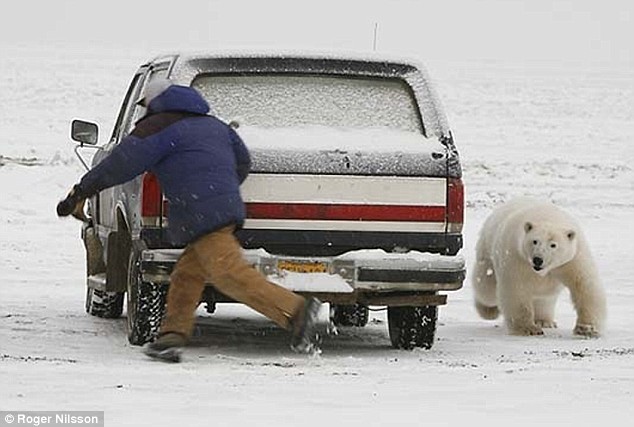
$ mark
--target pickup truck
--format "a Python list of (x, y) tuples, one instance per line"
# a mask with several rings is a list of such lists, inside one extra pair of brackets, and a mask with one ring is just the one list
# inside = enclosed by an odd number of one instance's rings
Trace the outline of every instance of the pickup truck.
[[(330, 320), (337, 326), (366, 326), (370, 308), (387, 309), (388, 333), (393, 348), (431, 348), (434, 341), (439, 306), (447, 303), (446, 292), (461, 289), (465, 276), (465, 262), (461, 255), (464, 196), (459, 156), (443, 110), (424, 68), (408, 61), (335, 55), (281, 54), (210, 54), (177, 54), (161, 56), (141, 66), (132, 78), (108, 142), (98, 147), (98, 125), (75, 118), (71, 125), (71, 138), (79, 143), (75, 150), (85, 167), (80, 148), (97, 148), (91, 164), (96, 165), (127, 135), (145, 110), (137, 104), (148, 82), (160, 76), (198, 89), (211, 105), (213, 114), (233, 126), (250, 149), (253, 164), (250, 175), (240, 189), (247, 206), (247, 221), (237, 234), (249, 262), (271, 280), (303, 295), (312, 295), (330, 304)], [(171, 245), (165, 234), (169, 201), (164, 198), (157, 178), (148, 172), (132, 181), (103, 191), (88, 201), (82, 233), (87, 259), (86, 312), (104, 318), (120, 317), (127, 302), (127, 335), (131, 344), (140, 345), (155, 339), (164, 310), (169, 275), (183, 248)], [(218, 303), (231, 301), (208, 284), (201, 302), (211, 314)]]

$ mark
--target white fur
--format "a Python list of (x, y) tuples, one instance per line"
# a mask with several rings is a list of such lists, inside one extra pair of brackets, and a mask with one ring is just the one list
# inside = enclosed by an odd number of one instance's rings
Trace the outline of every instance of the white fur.
[(543, 335), (543, 328), (556, 327), (554, 315), (557, 298), (563, 288), (568, 287), (577, 315), (577, 321), (573, 333), (585, 336), (598, 336), (603, 331), (606, 315), (606, 300), (589, 247), (577, 223), (570, 215), (551, 203), (529, 198), (520, 198), (512, 201), (494, 210), (484, 223), (476, 248), (476, 263), (472, 277), (476, 307), (482, 318), (495, 319), (501, 310), (510, 332), (516, 335)]

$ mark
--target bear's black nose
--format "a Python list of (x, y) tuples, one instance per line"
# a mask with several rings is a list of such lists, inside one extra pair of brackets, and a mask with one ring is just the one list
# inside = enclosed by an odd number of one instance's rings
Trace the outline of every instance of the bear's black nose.
[(543, 263), (543, 259), (540, 257), (534, 257), (532, 261), (535, 268), (538, 269), (542, 267)]

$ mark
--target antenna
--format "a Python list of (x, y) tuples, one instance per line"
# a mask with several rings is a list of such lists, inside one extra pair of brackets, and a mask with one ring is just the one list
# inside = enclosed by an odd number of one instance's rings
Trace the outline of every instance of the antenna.
[(378, 22), (375, 22), (374, 27), (373, 47), (373, 51), (376, 52), (377, 43), (378, 33)]

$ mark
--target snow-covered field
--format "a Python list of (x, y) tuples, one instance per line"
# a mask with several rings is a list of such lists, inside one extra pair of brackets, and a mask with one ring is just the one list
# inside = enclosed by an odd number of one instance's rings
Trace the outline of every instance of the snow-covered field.
[(566, 294), (561, 297), (557, 310), (559, 329), (547, 331), (544, 337), (514, 337), (507, 335), (501, 321), (485, 322), (474, 312), (470, 285), (449, 296), (449, 304), (441, 308), (436, 344), (431, 351), (398, 351), (390, 348), (384, 311), (373, 312), (367, 328), (346, 328), (325, 337), (320, 357), (295, 356), (288, 348), (286, 335), (265, 319), (238, 305), (222, 305), (212, 317), (201, 312), (193, 345), (186, 350), (182, 365), (152, 363), (125, 339), (125, 318), (112, 321), (89, 317), (84, 311), (84, 254), (77, 221), (57, 219), (53, 207), (82, 173), (67, 136), (69, 121), (75, 117), (99, 121), (105, 142), (130, 76), (147, 55), (105, 49), (96, 51), (3, 45), (0, 78), (0, 328), (0, 410), (104, 410), (107, 426), (174, 425), (402, 425), (514, 424), (519, 425), (594, 425), (608, 420), (622, 426), (634, 412), (634, 288), (631, 281), (634, 276), (634, 74), (631, 67), (557, 63), (428, 62), (448, 114), (463, 160), (467, 205), (464, 256), (470, 268), (478, 229), (494, 205), (513, 196), (529, 194), (548, 198), (575, 214), (584, 226), (608, 295), (609, 319), (605, 337), (585, 340), (571, 334), (575, 316)]

